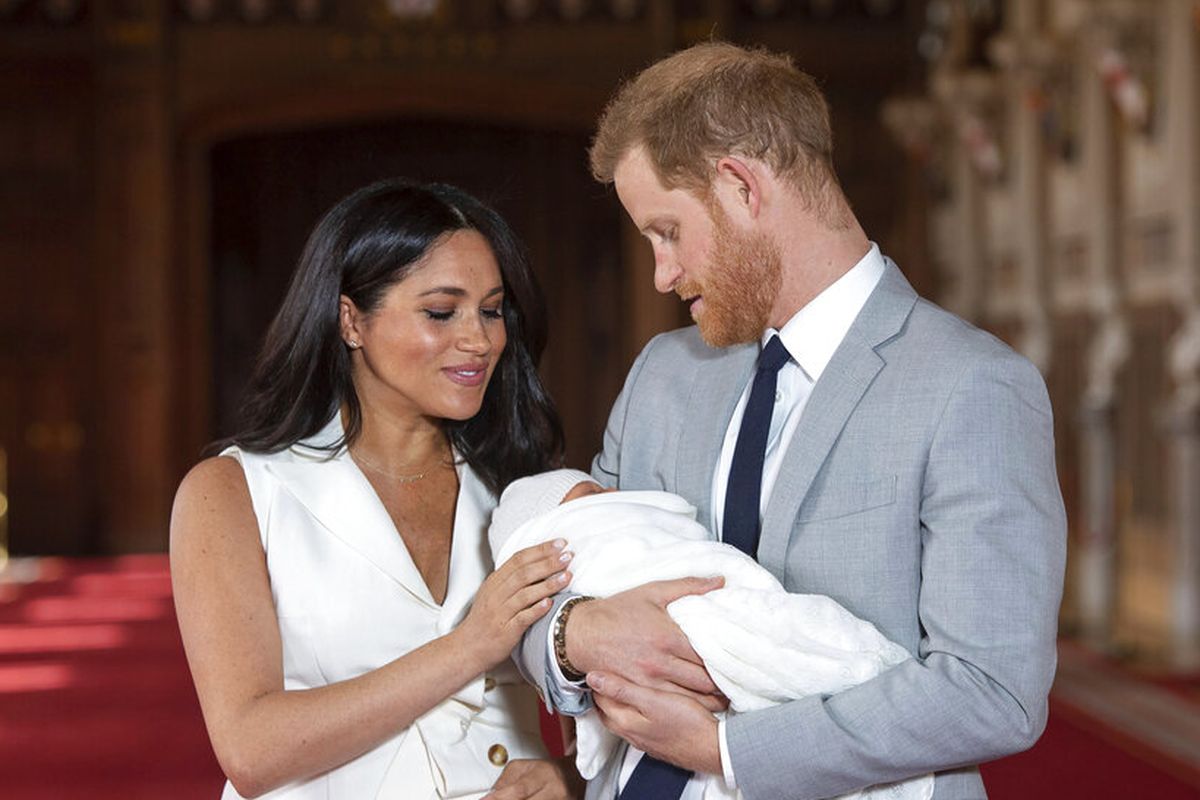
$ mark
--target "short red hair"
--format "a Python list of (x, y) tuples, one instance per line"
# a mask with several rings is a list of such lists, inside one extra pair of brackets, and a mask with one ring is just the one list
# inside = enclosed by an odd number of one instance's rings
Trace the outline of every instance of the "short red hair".
[(634, 147), (643, 147), (660, 180), (669, 188), (683, 187), (704, 195), (712, 184), (715, 162), (726, 154), (759, 159), (788, 181), (808, 200), (819, 198), (829, 184), (837, 185), (832, 165), (832, 136), (828, 106), (814, 79), (797, 68), (788, 56), (715, 42), (692, 46), (654, 64), (622, 86), (603, 112), (590, 152), (591, 171), (598, 181), (610, 183), (617, 165)]

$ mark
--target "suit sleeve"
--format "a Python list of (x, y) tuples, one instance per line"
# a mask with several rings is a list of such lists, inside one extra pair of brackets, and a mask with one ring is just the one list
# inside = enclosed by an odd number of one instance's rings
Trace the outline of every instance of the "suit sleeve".
[[(528, 682), (535, 686), (546, 705), (553, 711), (574, 717), (591, 708), (590, 692), (585, 692), (581, 699), (575, 692), (563, 692), (551, 661), (553, 654), (549, 647), (550, 629), (564, 602), (574, 595), (569, 589), (555, 596), (552, 610), (529, 627), (513, 652), (513, 658), (519, 670)], [(603, 449), (594, 459), (591, 473), (594, 479), (606, 488), (616, 487), (619, 479), (620, 451), (631, 396), (635, 394), (638, 379), (653, 347), (660, 337), (655, 337), (640, 353), (630, 370), (623, 389), (611, 410), (604, 436)]]
[(829, 697), (809, 697), (764, 710), (731, 717), (728, 724), (729, 747), (738, 784), (747, 800), (774, 800), (830, 797), (867, 786), (987, 761), (1031, 747), (1045, 727), (1048, 695), (1056, 662), (1055, 639), (1065, 560), (1066, 521), (1055, 468), (1052, 416), (1044, 383), (1034, 367), (1013, 353), (966, 366), (947, 402), (930, 443), (918, 516), (922, 546), (919, 610), (922, 638), (918, 656), (859, 686)]

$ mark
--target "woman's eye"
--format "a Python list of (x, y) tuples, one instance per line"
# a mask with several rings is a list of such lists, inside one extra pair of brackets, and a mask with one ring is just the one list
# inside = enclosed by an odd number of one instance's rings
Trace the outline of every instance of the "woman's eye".
[(481, 310), (483, 316), (490, 319), (501, 319), (503, 316), (503, 312), (502, 307), (496, 307), (494, 308), (485, 308)]
[(451, 310), (441, 310), (425, 309), (424, 312), (428, 318), (437, 321), (448, 321), (453, 316), (454, 312)]

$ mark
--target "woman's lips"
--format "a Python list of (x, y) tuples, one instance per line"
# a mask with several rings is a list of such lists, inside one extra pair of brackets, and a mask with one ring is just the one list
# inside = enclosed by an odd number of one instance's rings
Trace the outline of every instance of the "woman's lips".
[(487, 379), (487, 365), (463, 365), (444, 368), (443, 371), (451, 381), (463, 386), (474, 387), (481, 385)]

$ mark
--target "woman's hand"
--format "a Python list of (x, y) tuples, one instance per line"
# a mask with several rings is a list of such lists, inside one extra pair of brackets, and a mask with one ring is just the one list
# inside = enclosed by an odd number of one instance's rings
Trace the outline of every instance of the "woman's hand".
[(568, 586), (571, 575), (565, 569), (572, 555), (565, 551), (566, 540), (559, 539), (520, 550), (484, 581), (466, 618), (456, 630), (467, 648), (478, 654), (483, 661), (483, 669), (489, 668), (507, 658), (527, 628), (548, 611), (552, 604), (550, 597)]
[(584, 784), (575, 769), (571, 758), (554, 760), (516, 760), (509, 762), (484, 800), (577, 800), (583, 796)]

